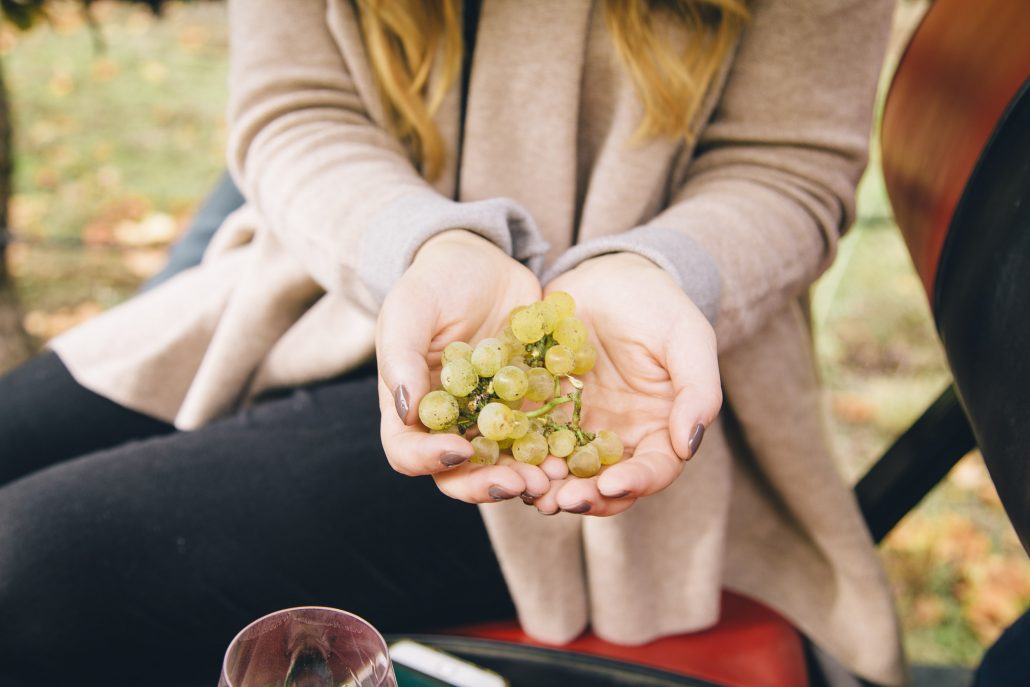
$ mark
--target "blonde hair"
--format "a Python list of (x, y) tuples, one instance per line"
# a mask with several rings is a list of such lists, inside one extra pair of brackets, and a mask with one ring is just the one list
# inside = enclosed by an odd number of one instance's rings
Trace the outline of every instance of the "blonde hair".
[[(746, 0), (604, 0), (604, 15), (617, 53), (630, 75), (645, 109), (636, 137), (667, 136), (693, 140), (692, 123), (709, 84), (735, 42), (748, 16)], [(436, 178), (443, 167), (447, 152), (432, 117), (461, 71), (463, 51), (461, 0), (357, 0), (361, 26), (375, 78), (387, 109), (388, 123), (393, 134), (408, 148), (428, 179)], [(669, 16), (691, 36), (684, 47), (679, 50), (663, 29), (665, 15)], [(440, 71), (433, 88), (429, 88), (430, 75), (434, 67)]]

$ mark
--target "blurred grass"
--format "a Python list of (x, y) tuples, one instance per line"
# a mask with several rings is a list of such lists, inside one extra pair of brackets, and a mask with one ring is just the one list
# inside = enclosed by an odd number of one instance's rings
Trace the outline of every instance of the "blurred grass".
[[(131, 295), (142, 279), (160, 267), (164, 250), (223, 168), (226, 55), (224, 5), (173, 5), (161, 22), (144, 12), (101, 2), (95, 6), (108, 49), (98, 53), (75, 5), (59, 7), (52, 26), (24, 35), (0, 32), (0, 47), (14, 98), (18, 166), (12, 223), (20, 241), (13, 246), (12, 259), (27, 312), (26, 325), (44, 339)], [(827, 386), (828, 414), (842, 473), (853, 482), (950, 381), (924, 296), (891, 215), (873, 150), (873, 163), (859, 190), (859, 221), (843, 241), (837, 262), (813, 289), (813, 309), (820, 366)], [(880, 548), (898, 599), (909, 657), (918, 662), (974, 664), (999, 631), (1030, 604), (1030, 564), (1007, 522), (980, 457), (969, 455)], [(915, 1), (899, 5), (900, 36), (913, 21)]]
[(226, 64), (225, 9), (224, 4), (172, 5), (161, 21), (145, 10), (101, 2), (94, 5), (105, 47), (99, 51), (77, 3), (56, 3), (51, 24), (22, 35), (5, 26), (0, 37), (0, 49), (12, 96), (16, 157), (15, 191), (11, 223), (20, 241), (12, 248), (12, 260), (27, 309), (45, 312), (89, 301), (108, 307), (133, 293), (141, 278), (161, 264), (157, 246), (126, 245), (118, 236), (131, 232), (131, 226), (155, 215), (171, 217), (180, 227), (223, 169)]

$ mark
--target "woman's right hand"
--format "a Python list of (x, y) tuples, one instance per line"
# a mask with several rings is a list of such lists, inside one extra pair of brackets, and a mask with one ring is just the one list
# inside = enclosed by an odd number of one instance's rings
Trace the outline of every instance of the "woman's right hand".
[(412, 264), (388, 295), (379, 314), (376, 340), (381, 418), (381, 438), (388, 459), (393, 468), (404, 475), (432, 475), (441, 491), (454, 498), (471, 503), (486, 503), (514, 497), (537, 498), (547, 491), (551, 482), (542, 469), (507, 459), (493, 466), (467, 464), (473, 448), (465, 438), (452, 434), (431, 434), (419, 423), (417, 405), (439, 378), (441, 351), (450, 342), (459, 340), (474, 344), (484, 338), (495, 336), (504, 329), (511, 308), (541, 299), (541, 287), (533, 273), (485, 239), (465, 230), (452, 230), (434, 236), (420, 248)]

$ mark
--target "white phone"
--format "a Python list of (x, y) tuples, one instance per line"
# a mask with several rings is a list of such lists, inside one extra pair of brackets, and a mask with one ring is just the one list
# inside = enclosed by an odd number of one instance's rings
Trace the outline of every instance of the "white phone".
[(426, 645), (409, 640), (401, 640), (389, 645), (390, 658), (393, 662), (410, 668), (455, 687), (508, 687), (508, 682), (498, 674), (447, 653)]

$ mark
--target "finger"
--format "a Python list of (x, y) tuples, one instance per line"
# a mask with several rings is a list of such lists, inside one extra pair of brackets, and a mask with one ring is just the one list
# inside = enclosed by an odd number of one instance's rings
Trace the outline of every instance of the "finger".
[(467, 440), (457, 434), (431, 434), (419, 425), (411, 426), (405, 425), (394, 411), (385, 383), (380, 378), (379, 387), (381, 418), (381, 441), (389, 463), (398, 472), (408, 476), (430, 474), (452, 469), (466, 462), (473, 454), (472, 446)]
[[(689, 327), (691, 338), (681, 338), (688, 335), (681, 333), (676, 335), (680, 341), (692, 341), (692, 346), (667, 346), (666, 351), (666, 366), (669, 372), (675, 394), (675, 398), (669, 419), (671, 443), (676, 455), (687, 461), (697, 452), (705, 431), (719, 413), (723, 399), (714, 334), (706, 323)], [(698, 329), (707, 334), (699, 336)]]
[(470, 503), (491, 503), (516, 498), (527, 489), (523, 477), (510, 467), (499, 465), (487, 466), (467, 464), (453, 470), (432, 475), (440, 491), (452, 498)]
[[(376, 344), (376, 356), (380, 378), (385, 385), (393, 405), (390, 409), (407, 424), (414, 424), (417, 420), (417, 403), (430, 389), (430, 378), (427, 357), (433, 336), (437, 315), (436, 307), (424, 298), (424, 294), (410, 294), (402, 283), (389, 294), (381, 310), (377, 325)], [(381, 407), (385, 415), (387, 411), (381, 394)]]
[(597, 488), (600, 493), (612, 498), (641, 497), (657, 493), (671, 484), (682, 473), (684, 462), (673, 452), (667, 432), (655, 432), (644, 438), (636, 448), (633, 456), (605, 469), (597, 479)]
[(539, 466), (535, 466), (520, 462), (510, 457), (505, 457), (498, 463), (512, 469), (522, 477), (526, 486), (525, 490), (520, 495), (528, 505), (545, 494), (550, 488), (550, 479)]
[(623, 512), (633, 505), (636, 499), (630, 496), (615, 498), (609, 498), (602, 495), (598, 489), (598, 478), (572, 478), (563, 482), (557, 490), (555, 501), (562, 511), (570, 513), (604, 517), (613, 515)]
[(546, 515), (554, 515), (561, 511), (556, 499), (558, 492), (571, 480), (577, 478), (571, 477), (564, 478), (552, 481), (547, 492), (536, 500), (534, 504), (539, 512)]
[(553, 456), (548, 456), (540, 466), (540, 467), (549, 480), (555, 481), (564, 479), (569, 476), (569, 471), (567, 463), (564, 459)]

